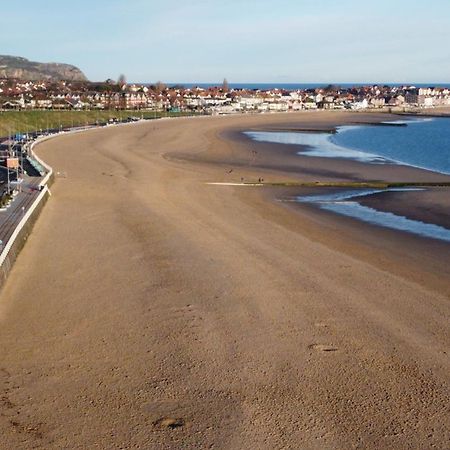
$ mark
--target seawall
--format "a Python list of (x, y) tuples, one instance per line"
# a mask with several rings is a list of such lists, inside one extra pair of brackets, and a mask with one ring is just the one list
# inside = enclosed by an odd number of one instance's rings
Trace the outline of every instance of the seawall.
[(33, 151), (34, 147), (40, 143), (56, 136), (47, 136), (32, 143), (29, 152), (47, 171), (47, 173), (39, 185), (40, 192), (29, 208), (15, 227), (14, 231), (8, 241), (3, 244), (0, 255), (0, 290), (4, 285), (20, 252), (24, 246), (33, 228), (33, 227), (50, 195), (49, 187), (53, 181), (54, 177), (52, 168), (38, 157)]

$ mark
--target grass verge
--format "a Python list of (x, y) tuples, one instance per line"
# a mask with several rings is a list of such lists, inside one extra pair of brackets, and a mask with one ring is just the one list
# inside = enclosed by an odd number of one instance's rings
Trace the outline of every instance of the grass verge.
[[(266, 186), (293, 187), (321, 187), (328, 188), (332, 187), (339, 188), (352, 188), (356, 189), (365, 188), (369, 188), (386, 189), (391, 188), (414, 187), (450, 187), (450, 182), (382, 182), (378, 181), (370, 182), (320, 182), (271, 182), (257, 183)], [(246, 184), (253, 185), (256, 183), (243, 183)]]
[(137, 117), (147, 119), (154, 119), (164, 117), (177, 117), (189, 115), (194, 115), (193, 113), (173, 112), (145, 111), (125, 110), (121, 111), (109, 110), (70, 111), (40, 110), (31, 110), (29, 111), (0, 111), (0, 136), (3, 137), (13, 134), (20, 133), (26, 133), (36, 131), (90, 125), (107, 121), (114, 118), (121, 120), (125, 120), (129, 117)]

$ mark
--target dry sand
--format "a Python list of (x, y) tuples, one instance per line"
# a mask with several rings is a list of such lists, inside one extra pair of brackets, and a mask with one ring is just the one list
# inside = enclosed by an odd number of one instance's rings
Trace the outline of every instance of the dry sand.
[(264, 177), (265, 181), (294, 179), (439, 178), (410, 168), (370, 166), (297, 157), (282, 147), (275, 158), (264, 143), (256, 147), (237, 134), (238, 129), (265, 126), (325, 126), (358, 120), (379, 120), (376, 115), (316, 113), (308, 114), (169, 120), (98, 130), (48, 141), (39, 148), (40, 155), (67, 177), (57, 179), (48, 202), (14, 268), (0, 298), (0, 448), (9, 449), (205, 449), (410, 449), (449, 448), (449, 245), (364, 225), (325, 213), (271, 199), (293, 194), (272, 189), (205, 185), (207, 181), (234, 181)]

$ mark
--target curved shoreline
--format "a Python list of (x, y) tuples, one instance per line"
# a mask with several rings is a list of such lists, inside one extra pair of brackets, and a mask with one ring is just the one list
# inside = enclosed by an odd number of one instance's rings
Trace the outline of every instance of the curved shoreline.
[[(355, 147), (341, 145), (335, 141), (334, 136), (346, 131), (351, 131), (354, 127), (381, 126), (400, 126), (398, 125), (388, 125), (392, 122), (361, 123), (361, 122), (336, 127), (329, 129), (316, 130), (306, 129), (269, 129), (257, 131), (245, 131), (244, 133), (256, 142), (265, 142), (274, 144), (293, 145), (297, 146), (301, 149), (298, 154), (301, 155), (357, 161), (364, 163), (371, 164), (392, 164), (405, 166), (443, 175), (450, 176), (450, 172), (411, 163), (396, 159), (390, 156), (383, 155), (372, 151), (368, 151)], [(406, 126), (407, 121), (404, 121)]]
[[(52, 186), (53, 201), (47, 204), (3, 291), (0, 306), (0, 389), (9, 406), (0, 417), (1, 443), (7, 448), (32, 447), (52, 448), (136, 446), (147, 448), (203, 448), (213, 445), (220, 448), (346, 448), (362, 442), (367, 449), (438, 446), (445, 442), (448, 393), (448, 360), (444, 352), (448, 344), (448, 287), (435, 281), (446, 272), (428, 273), (433, 268), (447, 270), (437, 247), (428, 241), (398, 240), (398, 233), (368, 237), (343, 222), (277, 202), (267, 202), (267, 198), (279, 195), (279, 190), (206, 185), (210, 181), (227, 182), (258, 179), (287, 181), (314, 180), (325, 169), (315, 161), (306, 162), (286, 152), (273, 156), (273, 150), (258, 145), (256, 157), (246, 140), (223, 140), (243, 126), (317, 121), (321, 124), (351, 120), (351, 116), (301, 114), (285, 116), (193, 119), (138, 124), (132, 127), (102, 129), (49, 141), (38, 150), (55, 170), (68, 173)], [(344, 167), (334, 162), (323, 178), (329, 181), (377, 176), (378, 170), (353, 163)], [(401, 168), (385, 177), (429, 177), (419, 171)], [(163, 424), (180, 423), (173, 429)]]

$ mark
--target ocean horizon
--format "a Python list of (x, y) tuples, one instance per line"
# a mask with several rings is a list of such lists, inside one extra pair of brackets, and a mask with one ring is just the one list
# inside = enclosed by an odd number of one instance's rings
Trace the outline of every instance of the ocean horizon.
[[(315, 83), (280, 83), (276, 82), (256, 83), (235, 83), (229, 82), (228, 84), (229, 88), (236, 89), (263, 90), (275, 89), (276, 88), (286, 90), (301, 90), (322, 88), (331, 85), (346, 88), (368, 86), (378, 85), (379, 86), (393, 86), (397, 87), (408, 86), (414, 86), (419, 88), (432, 87), (450, 88), (450, 82), (444, 83), (433, 82), (425, 83), (375, 83), (377, 82), (357, 83), (319, 82)], [(198, 87), (207, 89), (208, 88), (221, 86), (223, 82), (198, 83), (174, 82), (166, 82), (166, 86), (183, 86), (186, 88)], [(148, 85), (155, 84), (153, 83), (143, 83)]]

